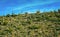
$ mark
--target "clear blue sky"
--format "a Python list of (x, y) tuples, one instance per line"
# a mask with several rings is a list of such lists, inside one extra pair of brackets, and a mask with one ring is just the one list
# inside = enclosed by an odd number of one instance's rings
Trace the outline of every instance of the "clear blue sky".
[(28, 11), (29, 12), (33, 12), (37, 10), (45, 11), (54, 10), (60, 9), (60, 0), (0, 0), (0, 15), (2, 15), (11, 14), (13, 10), (13, 13), (18, 13)]

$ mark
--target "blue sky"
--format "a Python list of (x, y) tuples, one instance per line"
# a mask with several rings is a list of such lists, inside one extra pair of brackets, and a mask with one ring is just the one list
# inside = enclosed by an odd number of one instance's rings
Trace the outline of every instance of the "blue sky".
[(60, 0), (0, 0), (0, 15), (2, 15), (11, 14), (12, 12), (17, 14), (18, 13), (24, 12), (23, 13), (27, 11), (27, 12), (31, 13), (29, 12), (35, 12), (36, 10), (47, 11), (60, 9)]

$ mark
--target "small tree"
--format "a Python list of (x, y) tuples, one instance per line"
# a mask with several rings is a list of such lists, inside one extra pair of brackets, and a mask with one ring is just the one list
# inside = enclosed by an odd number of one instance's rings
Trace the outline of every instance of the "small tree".
[(60, 13), (60, 9), (58, 9), (59, 14)]
[(6, 17), (10, 17), (10, 14), (7, 14)]
[(36, 11), (36, 14), (39, 15), (40, 13), (40, 11)]
[(28, 12), (25, 12), (25, 17), (29, 16), (28, 15)]
[(14, 17), (17, 15), (13, 13), (12, 14), (11, 16)]

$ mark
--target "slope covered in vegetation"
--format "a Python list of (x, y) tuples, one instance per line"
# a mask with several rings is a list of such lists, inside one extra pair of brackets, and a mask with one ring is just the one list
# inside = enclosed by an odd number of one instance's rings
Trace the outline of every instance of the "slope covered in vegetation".
[(0, 16), (0, 37), (60, 37), (60, 10), (57, 11), (59, 12), (53, 11), (54, 12), (50, 11), (52, 12), (47, 12), (41, 13), (38, 11), (35, 13), (29, 14), (29, 13), (14, 15), (16, 14), (9, 15), (9, 14), (6, 16)]

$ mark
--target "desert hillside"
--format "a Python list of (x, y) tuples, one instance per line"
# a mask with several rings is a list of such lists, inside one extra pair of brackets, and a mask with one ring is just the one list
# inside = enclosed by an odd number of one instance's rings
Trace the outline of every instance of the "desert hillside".
[(0, 16), (0, 37), (60, 37), (60, 10), (56, 11), (45, 12), (41, 13), (40, 11), (36, 11), (36, 13), (31, 13), (30, 15), (27, 11), (25, 14), (19, 14), (15, 15), (17, 14), (11, 14), (13, 15), (8, 14), (5, 16)]

